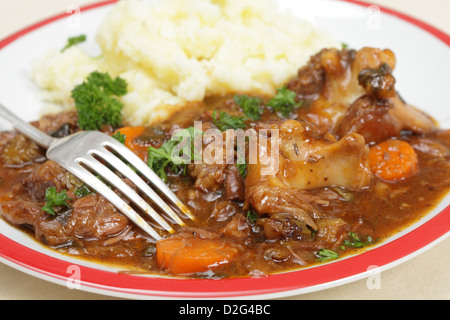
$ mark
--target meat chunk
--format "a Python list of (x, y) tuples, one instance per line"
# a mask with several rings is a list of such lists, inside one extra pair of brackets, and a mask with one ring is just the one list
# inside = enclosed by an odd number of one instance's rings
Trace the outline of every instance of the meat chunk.
[(366, 143), (375, 144), (400, 135), (401, 131), (408, 130), (418, 134), (427, 134), (431, 133), (437, 129), (435, 122), (426, 114), (412, 106), (406, 104), (398, 97), (387, 99), (379, 100), (369, 95), (365, 95), (360, 98), (351, 105), (339, 124), (335, 132), (338, 138), (350, 133), (359, 133), (366, 139)]
[(62, 190), (68, 190), (70, 197), (74, 198), (73, 193), (75, 192), (76, 188), (82, 185), (81, 181), (73, 175), (64, 169), (55, 162), (50, 160), (48, 160), (33, 170), (27, 178), (22, 181), (21, 185), (27, 192), (33, 201), (41, 202), (45, 202), (45, 192), (48, 187), (55, 187), (59, 192)]
[(245, 194), (246, 204), (253, 207), (260, 214), (290, 213), (297, 219), (316, 230), (317, 226), (313, 219), (320, 217), (320, 212), (314, 207), (321, 200), (307, 192), (313, 189), (334, 186), (339, 186), (352, 190), (360, 190), (368, 186), (372, 177), (368, 161), (369, 150), (365, 143), (364, 138), (358, 134), (351, 134), (338, 141), (331, 134), (305, 122), (300, 122), (293, 120), (288, 120), (261, 125), (255, 129), (266, 127), (279, 134), (272, 134), (266, 138), (260, 134), (258, 144), (267, 144), (268, 154), (277, 146), (279, 150), (276, 161), (264, 162), (258, 156), (256, 163), (250, 162), (247, 167), (248, 173), (245, 183)]
[(227, 175), (227, 169), (228, 167), (226, 159), (226, 150), (223, 148), (223, 156), (207, 153), (207, 157), (209, 157), (209, 161), (205, 161), (205, 151), (209, 148), (216, 150), (213, 148), (217, 138), (219, 138), (220, 142), (225, 140), (225, 133), (220, 133), (208, 119), (202, 123), (202, 129), (205, 132), (212, 132), (217, 134), (205, 135), (202, 137), (202, 142), (203, 152), (202, 150), (203, 159), (202, 163), (196, 163), (188, 165), (188, 174), (195, 179), (195, 188), (204, 192), (213, 192), (222, 189)]
[[(27, 165), (27, 173), (10, 188), (8, 195), (4, 197), (0, 205), (0, 215), (12, 224), (30, 227), (36, 233), (36, 238), (51, 246), (59, 246), (85, 239), (91, 241), (102, 241), (119, 234), (130, 227), (130, 222), (111, 204), (104, 198), (94, 193), (79, 199), (75, 194), (76, 189), (82, 185), (78, 179), (53, 161), (48, 160), (40, 164)], [(46, 190), (52, 186), (59, 192), (65, 190), (68, 197), (68, 206), (62, 206), (55, 208), (55, 216), (50, 215), (42, 210), (46, 202)]]
[(229, 218), (236, 215), (240, 210), (240, 209), (236, 204), (231, 201), (223, 200), (225, 201), (218, 201), (215, 205), (210, 217), (217, 221), (225, 221)]
[(320, 212), (315, 206), (315, 201), (319, 199), (303, 191), (300, 191), (286, 187), (280, 187), (276, 186), (276, 180), (272, 179), (257, 181), (251, 179), (251, 178), (246, 180), (246, 206), (249, 207), (251, 206), (258, 214), (262, 215), (266, 214), (271, 215), (281, 213), (288, 213), (298, 220), (302, 222), (316, 230), (317, 226), (313, 219), (320, 217)]
[(229, 200), (240, 201), (244, 200), (244, 196), (245, 188), (244, 181), (236, 165), (229, 165), (227, 171), (225, 183), (225, 197)]
[(54, 217), (42, 211), (41, 207), (35, 202), (20, 200), (5, 201), (0, 204), (0, 215), (14, 225), (24, 225), (29, 226), (34, 230), (36, 237), (51, 246), (58, 246), (82, 239), (91, 241), (96, 240), (105, 240), (118, 234), (129, 228), (129, 220), (119, 212), (107, 201), (103, 197), (96, 195), (89, 195), (74, 202), (71, 209)]
[[(398, 136), (402, 130), (409, 130), (421, 134), (427, 134), (437, 130), (434, 120), (414, 107), (404, 102), (400, 97), (395, 88), (395, 79), (392, 73), (396, 64), (394, 52), (387, 50), (366, 47), (357, 51), (344, 49), (340, 51), (336, 49), (325, 49), (311, 58), (309, 64), (299, 70), (297, 76), (288, 84), (288, 88), (296, 92), (299, 99), (309, 99), (311, 103), (308, 112), (303, 116), (316, 125), (325, 125), (330, 132), (340, 138), (351, 133), (358, 133), (364, 136), (369, 143), (377, 143), (390, 137)], [(379, 133), (385, 131), (383, 135)]]
[(438, 128), (434, 119), (433, 119), (428, 115), (424, 112), (409, 104), (406, 104), (398, 95), (395, 97), (388, 100), (393, 106), (389, 111), (389, 115), (401, 122), (401, 130), (409, 130), (415, 133), (420, 134), (431, 134), (436, 132)]
[(350, 190), (359, 190), (369, 185), (371, 177), (368, 161), (368, 149), (362, 136), (358, 134), (349, 134), (338, 141), (329, 133), (321, 134), (311, 133), (315, 128), (290, 119), (279, 126), (280, 134), (280, 169), (279, 180), (286, 186), (299, 190), (307, 190), (332, 186), (340, 186)]
[(263, 227), (264, 234), (266, 239), (273, 240), (282, 239), (286, 241), (291, 240), (301, 240), (304, 238), (304, 234), (307, 229), (306, 225), (301, 223), (294, 218), (293, 218), (288, 214), (275, 214), (268, 218), (263, 218), (258, 220), (258, 224)]
[(309, 63), (304, 67), (299, 70), (297, 76), (289, 83), (288, 88), (293, 91), (297, 92), (298, 96), (302, 98), (306, 98), (311, 97), (320, 93), (324, 84), (325, 80), (325, 71), (323, 67), (321, 59), (322, 55), (318, 54), (311, 57)]
[(338, 246), (341, 245), (342, 241), (348, 233), (348, 224), (338, 217), (337, 219), (325, 219), (318, 222), (319, 229), (316, 236), (316, 240), (321, 246), (325, 247), (329, 247), (334, 249)]
[(36, 143), (27, 138), (22, 134), (15, 133), (11, 133), (9, 138), (8, 136), (5, 140), (2, 139), (4, 145), (1, 147), (4, 147), (2, 155), (2, 159), (5, 166), (10, 167), (20, 167), (25, 166), (33, 162), (37, 162), (45, 160), (45, 153), (43, 149), (39, 147)]
[(92, 239), (104, 239), (119, 234), (128, 228), (130, 223), (127, 218), (120, 213), (111, 203), (101, 196), (93, 194), (95, 195), (89, 195), (74, 202), (72, 212), (68, 220), (65, 228), (72, 237)]
[(57, 137), (62, 137), (75, 132), (79, 130), (77, 125), (78, 117), (76, 111), (69, 111), (56, 114), (45, 115), (35, 124), (38, 128), (38, 129), (51, 135)]
[[(298, 190), (308, 190), (332, 186), (340, 186), (352, 190), (359, 190), (369, 185), (371, 177), (368, 161), (368, 149), (362, 136), (358, 134), (351, 134), (338, 141), (328, 132), (320, 132), (314, 125), (293, 120), (274, 122), (270, 125), (270, 130), (279, 132), (278, 137), (269, 137), (266, 142), (262, 141), (264, 137), (259, 135), (259, 143), (267, 143), (272, 147), (276, 144), (279, 150), (278, 163), (271, 163), (267, 165), (277, 165), (278, 169), (273, 176), (269, 175), (267, 179), (276, 179), (276, 185), (284, 186)], [(265, 164), (260, 162), (248, 165), (248, 180), (262, 175)]]
[(226, 235), (227, 237), (234, 238), (244, 238), (250, 236), (251, 232), (250, 228), (248, 224), (247, 219), (243, 214), (236, 214), (231, 220), (230, 222), (229, 222), (220, 230), (222, 234)]
[(341, 137), (349, 133), (357, 132), (363, 136), (368, 144), (375, 144), (377, 143), (399, 135), (402, 128), (402, 124), (397, 118), (390, 115), (390, 110), (392, 109), (392, 105), (387, 100), (379, 101), (369, 95), (365, 95), (354, 102), (349, 108), (339, 125), (336, 131), (337, 136)]
[(195, 188), (196, 188), (204, 192), (213, 192), (221, 189), (226, 178), (227, 164), (209, 164), (203, 163), (201, 164), (192, 164), (188, 166), (188, 171), (190, 176), (195, 178)]

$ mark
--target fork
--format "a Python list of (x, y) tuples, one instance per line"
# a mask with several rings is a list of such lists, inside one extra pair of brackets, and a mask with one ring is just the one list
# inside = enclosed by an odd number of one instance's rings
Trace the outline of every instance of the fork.
[[(113, 168), (131, 181), (138, 190), (152, 200), (153, 204), (157, 206), (167, 215), (166, 219), (181, 226), (185, 224), (178, 214), (158, 195), (142, 177), (146, 179), (149, 183), (169, 200), (190, 219), (194, 220), (192, 213), (179, 199), (149, 166), (130, 150), (117, 140), (104, 133), (97, 131), (81, 131), (63, 138), (55, 138), (48, 135), (21, 119), (0, 103), (0, 117), (10, 121), (16, 129), (45, 149), (47, 158), (54, 161), (85, 183), (99, 194), (103, 196), (135, 224), (156, 240), (162, 239), (161, 235), (123, 199), (107, 185), (105, 181), (118, 190), (122, 195), (130, 200), (161, 227), (170, 233), (175, 233), (174, 228), (148, 203), (113, 171), (109, 168)], [(141, 176), (134, 171), (140, 172)]]

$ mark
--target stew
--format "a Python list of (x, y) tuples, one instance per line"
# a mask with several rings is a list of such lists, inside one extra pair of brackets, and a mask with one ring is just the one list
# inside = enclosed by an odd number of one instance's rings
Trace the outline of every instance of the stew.
[[(210, 98), (191, 104), (165, 122), (148, 127), (134, 127), (124, 122), (119, 126), (103, 125), (101, 130), (117, 138), (149, 164), (192, 211), (195, 220), (184, 219), (186, 226), (178, 227), (175, 234), (169, 235), (157, 242), (135, 226), (112, 205), (54, 162), (46, 159), (44, 150), (18, 132), (12, 131), (0, 133), (0, 214), (4, 220), (28, 232), (39, 241), (61, 252), (104, 263), (118, 264), (126, 272), (144, 272), (207, 278), (258, 276), (299, 268), (336, 259), (381, 242), (426, 215), (448, 192), (450, 185), (450, 131), (438, 128), (434, 120), (423, 112), (406, 103), (395, 89), (395, 55), (389, 50), (366, 48), (357, 51), (345, 49), (324, 49), (312, 57), (307, 65), (299, 69), (297, 75), (271, 98), (246, 93)], [(47, 115), (32, 124), (57, 138), (80, 131), (77, 110), (53, 115)], [(187, 154), (190, 162), (175, 163), (167, 157), (177, 144), (170, 138), (182, 128), (194, 137), (200, 137), (201, 146)], [(233, 137), (231, 148), (217, 147), (216, 142), (225, 141), (232, 130), (254, 133), (243, 138), (243, 149), (238, 149)], [(222, 162), (198, 161), (200, 152)], [(195, 123), (202, 123), (196, 132)]]

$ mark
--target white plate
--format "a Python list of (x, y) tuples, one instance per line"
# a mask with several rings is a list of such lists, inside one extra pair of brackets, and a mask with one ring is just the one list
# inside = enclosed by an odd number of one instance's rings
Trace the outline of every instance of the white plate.
[[(256, 298), (274, 298), (315, 291), (347, 283), (370, 275), (370, 266), (377, 265), (380, 271), (392, 267), (418, 254), (449, 235), (450, 219), (450, 196), (446, 196), (434, 210), (419, 222), (367, 252), (320, 266), (262, 278), (227, 279), (221, 280), (185, 280), (156, 277), (118, 274), (114, 268), (84, 261), (54, 252), (39, 244), (28, 236), (0, 220), (0, 261), (20, 270), (46, 280), (65, 285), (78, 286), (83, 290), (107, 295), (130, 298)], [(331, 33), (334, 37), (356, 49), (366, 46), (388, 48), (395, 52), (398, 62), (395, 72), (398, 90), (407, 101), (426, 111), (438, 120), (443, 128), (450, 128), (450, 109), (448, 105), (448, 94), (449, 82), (446, 70), (450, 70), (450, 40), (449, 36), (424, 23), (397, 12), (377, 7), (368, 7), (356, 1), (331, 1), (321, 0), (309, 1), (279, 0), (280, 7), (291, 11), (299, 17), (310, 21), (318, 27)], [(73, 17), (67, 14), (56, 16), (24, 30), (0, 42), (0, 101), (28, 121), (36, 120), (43, 105), (39, 91), (30, 79), (31, 66), (32, 62), (53, 47), (61, 49), (68, 37), (84, 33), (92, 40), (104, 14), (111, 9), (112, 1), (82, 8), (80, 29), (72, 30)], [(82, 44), (86, 50), (95, 53), (99, 48), (93, 43)], [(0, 120), (0, 130), (10, 129), (10, 125)]]

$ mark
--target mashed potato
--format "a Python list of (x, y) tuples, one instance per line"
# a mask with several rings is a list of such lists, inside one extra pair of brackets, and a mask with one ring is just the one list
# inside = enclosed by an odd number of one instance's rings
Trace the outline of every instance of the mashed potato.
[(63, 52), (50, 53), (37, 64), (34, 73), (34, 80), (46, 93), (46, 99), (63, 109), (73, 108), (71, 90), (91, 72), (97, 70), (124, 78), (129, 84), (129, 93), (123, 97), (125, 120), (132, 125), (151, 124), (169, 117), (186, 103), (192, 101), (201, 101), (207, 96), (249, 92), (270, 95), (274, 94), (277, 88), (285, 84), (312, 55), (324, 47), (339, 45), (328, 36), (315, 30), (311, 24), (298, 20), (290, 14), (279, 12), (274, 4), (267, 0), (174, 0), (152, 1), (130, 0), (118, 2), (106, 16), (97, 32), (97, 39), (102, 51), (101, 58), (91, 58), (78, 47), (73, 47)]

